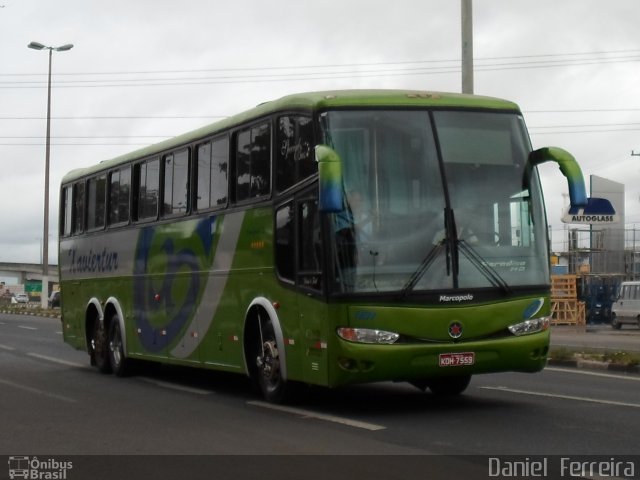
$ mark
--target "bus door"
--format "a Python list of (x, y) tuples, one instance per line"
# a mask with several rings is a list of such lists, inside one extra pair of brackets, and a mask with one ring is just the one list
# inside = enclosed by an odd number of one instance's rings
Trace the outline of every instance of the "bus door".
[(328, 365), (327, 348), (329, 329), (327, 318), (327, 304), (322, 295), (324, 282), (323, 273), (323, 246), (317, 196), (317, 186), (310, 191), (306, 191), (296, 199), (296, 220), (297, 230), (296, 240), (297, 244), (296, 283), (301, 293), (297, 301), (300, 331), (304, 338), (303, 342), (304, 350), (303, 365), (305, 381), (311, 383), (326, 384), (328, 380)]
[(287, 349), (288, 370), (291, 375), (310, 383), (326, 383), (327, 375), (327, 346), (326, 304), (323, 299), (323, 290), (325, 282), (323, 276), (323, 251), (316, 187), (304, 191), (277, 207), (275, 213), (275, 254), (277, 274), (283, 284), (290, 287), (286, 289), (293, 293), (290, 298), (294, 311), (281, 309), (284, 334), (296, 337), (288, 340)]

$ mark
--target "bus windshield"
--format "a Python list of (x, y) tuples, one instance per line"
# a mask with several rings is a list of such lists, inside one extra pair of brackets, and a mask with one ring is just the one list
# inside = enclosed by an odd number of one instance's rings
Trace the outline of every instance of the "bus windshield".
[(531, 149), (522, 118), (516, 113), (464, 111), (388, 110), (336, 110), (323, 114), (324, 141), (339, 154), (343, 166), (344, 210), (331, 215), (332, 255), (334, 271), (333, 291), (338, 293), (417, 292), (452, 289), (501, 288), (547, 285), (549, 272), (544, 208), (537, 172), (526, 168), (527, 157)]

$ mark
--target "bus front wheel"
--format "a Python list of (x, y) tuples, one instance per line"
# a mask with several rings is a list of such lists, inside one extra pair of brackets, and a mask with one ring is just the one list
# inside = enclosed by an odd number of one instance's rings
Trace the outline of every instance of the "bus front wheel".
[(269, 319), (261, 324), (261, 339), (258, 346), (256, 359), (257, 373), (257, 382), (265, 399), (270, 402), (277, 403), (283, 402), (286, 396), (287, 390), (287, 383), (282, 375), (280, 354), (277, 343), (274, 328)]
[(468, 386), (471, 379), (471, 375), (461, 376), (433, 379), (432, 379), (427, 382), (428, 387), (434, 395), (441, 396), (453, 396), (461, 394)]

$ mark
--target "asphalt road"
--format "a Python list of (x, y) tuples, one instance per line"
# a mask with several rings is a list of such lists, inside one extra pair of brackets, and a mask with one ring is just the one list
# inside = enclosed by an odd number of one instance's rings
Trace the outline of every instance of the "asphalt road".
[[(316, 455), (376, 455), (369, 462), (347, 462), (338, 470), (365, 474), (370, 478), (386, 478), (377, 463), (394, 464), (393, 455), (465, 455), (471, 457), (448, 457), (429, 466), (433, 478), (486, 478), (488, 456), (604, 455), (608, 458), (637, 454), (640, 426), (640, 376), (547, 367), (541, 374), (500, 374), (475, 376), (467, 392), (458, 398), (443, 400), (404, 384), (382, 383), (335, 390), (312, 389), (298, 405), (282, 407), (262, 403), (244, 377), (173, 367), (146, 367), (134, 376), (123, 379), (100, 374), (88, 365), (88, 356), (62, 343), (60, 320), (0, 314), (0, 455), (155, 455), (311, 455), (305, 468), (314, 473)], [(421, 468), (406, 460), (392, 471)], [(268, 460), (265, 456), (255, 464), (259, 471)], [(439, 468), (449, 476), (438, 477)], [(289, 463), (292, 472), (301, 472)], [(640, 458), (635, 471), (640, 474)], [(0, 479), (5, 472), (0, 464)]]

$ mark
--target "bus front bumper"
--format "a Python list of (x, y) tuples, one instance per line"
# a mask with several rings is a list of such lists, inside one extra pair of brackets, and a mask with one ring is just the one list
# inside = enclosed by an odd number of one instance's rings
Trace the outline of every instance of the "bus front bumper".
[(512, 371), (535, 372), (542, 370), (546, 365), (549, 346), (550, 330), (528, 335), (452, 343), (412, 343), (383, 345), (361, 344), (337, 338), (336, 348), (332, 353), (330, 361), (335, 363), (334, 376), (330, 380), (330, 386), (337, 386), (346, 384), (381, 381), (410, 381), (432, 378)]

